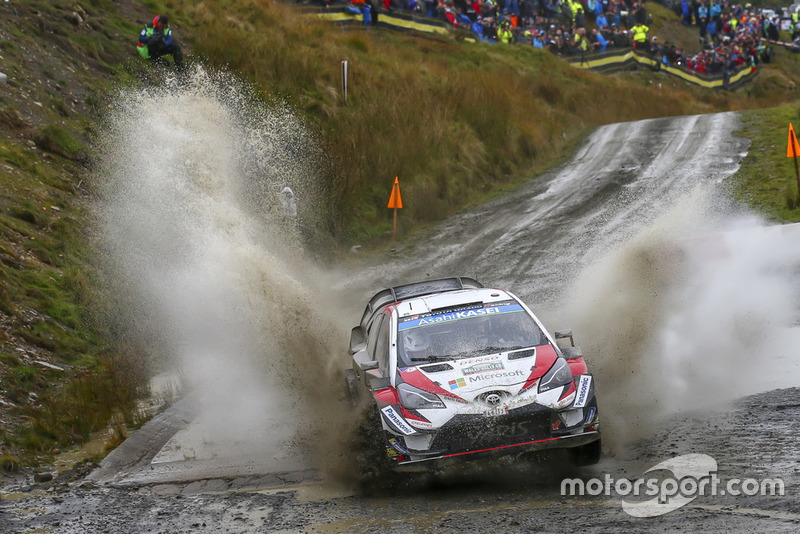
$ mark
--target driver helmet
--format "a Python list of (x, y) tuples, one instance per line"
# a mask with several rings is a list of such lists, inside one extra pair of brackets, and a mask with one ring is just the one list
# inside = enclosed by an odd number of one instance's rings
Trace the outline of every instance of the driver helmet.
[(404, 347), (407, 352), (421, 352), (428, 349), (430, 346), (430, 342), (428, 336), (419, 327), (410, 330), (406, 332), (403, 339)]
[(473, 339), (476, 339), (482, 342), (488, 342), (491, 331), (491, 321), (490, 317), (484, 316), (471, 319), (468, 323), (469, 331)]

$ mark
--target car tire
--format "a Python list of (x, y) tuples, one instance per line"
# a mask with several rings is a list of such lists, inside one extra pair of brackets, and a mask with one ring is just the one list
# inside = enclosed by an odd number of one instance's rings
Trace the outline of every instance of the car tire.
[(568, 452), (570, 461), (573, 465), (580, 466), (587, 466), (596, 464), (600, 461), (601, 453), (601, 439), (581, 446), (568, 449)]

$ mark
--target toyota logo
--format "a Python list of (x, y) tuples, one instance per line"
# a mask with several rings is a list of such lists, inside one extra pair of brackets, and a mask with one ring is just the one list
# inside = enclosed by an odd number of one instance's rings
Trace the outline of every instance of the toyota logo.
[(502, 397), (500, 394), (496, 393), (489, 393), (485, 398), (486, 403), (490, 405), (498, 405), (502, 401)]

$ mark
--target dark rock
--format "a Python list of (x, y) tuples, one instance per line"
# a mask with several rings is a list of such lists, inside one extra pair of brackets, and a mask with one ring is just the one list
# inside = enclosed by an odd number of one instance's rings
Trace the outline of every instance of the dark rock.
[(36, 473), (34, 476), (34, 481), (38, 483), (41, 483), (50, 481), (54, 478), (53, 477), (52, 473), (46, 472), (42, 472), (44, 473)]

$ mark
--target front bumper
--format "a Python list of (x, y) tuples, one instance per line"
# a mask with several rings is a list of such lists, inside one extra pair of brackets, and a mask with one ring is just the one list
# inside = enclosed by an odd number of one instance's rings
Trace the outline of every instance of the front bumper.
[(394, 459), (398, 470), (417, 470), (438, 469), (446, 464), (485, 457), (512, 455), (544, 450), (577, 447), (591, 443), (600, 439), (595, 398), (584, 409), (585, 416), (579, 419), (578, 423), (568, 427), (563, 424), (558, 412), (540, 405), (535, 408), (529, 406), (502, 416), (491, 418), (478, 415), (458, 416), (432, 435), (431, 446), (426, 450), (415, 450), (403, 447), (396, 436), (388, 435), (387, 454)]
[(528, 452), (534, 452), (552, 449), (570, 448), (584, 445), (600, 440), (600, 431), (589, 431), (576, 435), (552, 437), (520, 443), (498, 446), (490, 448), (457, 452), (422, 458), (409, 457), (405, 459), (398, 458), (396, 469), (406, 471), (432, 470), (439, 469), (456, 462), (509, 455), (516, 455)]

